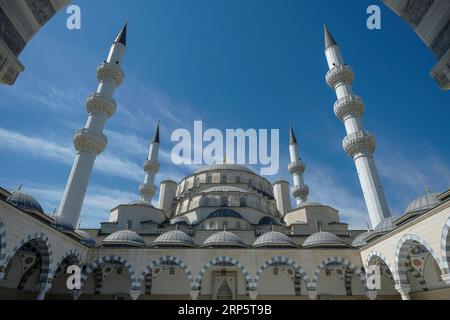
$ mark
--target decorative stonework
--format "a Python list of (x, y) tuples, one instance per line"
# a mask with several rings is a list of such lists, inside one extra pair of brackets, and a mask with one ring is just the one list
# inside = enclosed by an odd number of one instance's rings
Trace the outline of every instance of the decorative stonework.
[(297, 161), (295, 162), (289, 163), (288, 168), (289, 171), (292, 176), (295, 173), (304, 173), (305, 171), (305, 164), (301, 161)]
[(38, 23), (42, 26), (43, 25), (53, 16), (54, 16), (56, 12), (51, 3), (49, 0), (25, 0), (25, 1), (33, 14)]
[(358, 96), (353, 95), (349, 96), (346, 96), (340, 99), (335, 103), (334, 107), (334, 111), (337, 117), (343, 121), (349, 117), (355, 117), (357, 118), (362, 116), (364, 111), (364, 105), (362, 99)]
[(309, 187), (306, 185), (295, 185), (291, 187), (291, 191), (294, 198), (303, 198), (309, 195)]
[(331, 88), (335, 90), (336, 89), (338, 85), (345, 83), (346, 84), (351, 85), (355, 77), (351, 67), (350, 67), (346, 65), (338, 65), (328, 71), (326, 75), (326, 80), (328, 84)]
[(106, 147), (107, 143), (107, 137), (103, 134), (98, 132), (91, 129), (81, 129), (76, 132), (74, 139), (74, 143), (75, 149), (79, 152), (93, 152), (99, 154), (103, 152)]
[(374, 153), (376, 146), (376, 141), (373, 135), (366, 131), (359, 131), (349, 135), (344, 139), (343, 143), (343, 147), (346, 152), (353, 158), (359, 154), (371, 155)]
[(104, 97), (97, 93), (93, 93), (95, 94), (90, 95), (87, 100), (87, 110), (89, 114), (100, 113), (98, 112), (103, 112), (107, 114), (108, 118), (112, 117), (116, 110), (116, 103), (114, 100)]
[(112, 81), (114, 82), (116, 86), (120, 86), (122, 83), (125, 77), (124, 73), (120, 67), (107, 62), (104, 62), (98, 67), (97, 72), (97, 77), (99, 81)]
[(148, 173), (155, 173), (159, 171), (160, 167), (160, 163), (158, 161), (154, 161), (148, 160), (144, 162), (144, 167), (143, 167), (145, 172)]

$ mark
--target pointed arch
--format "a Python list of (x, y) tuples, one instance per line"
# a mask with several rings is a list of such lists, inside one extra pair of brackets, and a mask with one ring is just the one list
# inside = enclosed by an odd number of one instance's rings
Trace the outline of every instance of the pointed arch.
[(256, 274), (254, 281), (255, 289), (258, 288), (261, 277), (265, 271), (269, 268), (273, 266), (277, 266), (284, 265), (292, 267), (295, 271), (301, 278), (307, 289), (309, 286), (309, 282), (310, 282), (309, 278), (307, 274), (304, 270), (298, 263), (287, 257), (283, 256), (276, 256), (269, 259), (262, 264), (259, 268)]
[(342, 257), (333, 256), (321, 262), (316, 268), (312, 279), (310, 282), (310, 291), (317, 291), (317, 284), (319, 276), (321, 272), (324, 268), (330, 264), (335, 263), (339, 264), (347, 268), (357, 275), (361, 282), (365, 291), (368, 292), (369, 290), (367, 286), (366, 275), (362, 268), (358, 267), (350, 261)]
[(59, 259), (54, 268), (52, 268), (52, 271), (49, 277), (49, 278), (51, 282), (54, 278), (58, 268), (66, 259), (70, 258), (73, 264), (75, 264), (81, 267), (82, 256), (81, 255), (77, 250), (73, 249), (71, 249), (63, 254)]
[(254, 288), (254, 284), (251, 276), (246, 267), (238, 260), (232, 257), (228, 256), (220, 256), (210, 260), (207, 264), (203, 265), (197, 276), (194, 286), (195, 289), (200, 289), (203, 276), (208, 270), (210, 268), (214, 266), (219, 265), (222, 263), (227, 263), (232, 265), (236, 267), (241, 271), (244, 276), (246, 280), (247, 290)]
[(176, 257), (168, 255), (169, 256), (163, 256), (156, 259), (149, 264), (144, 269), (141, 273), (139, 279), (139, 283), (145, 282), (145, 286), (152, 285), (152, 281), (149, 282), (146, 276), (151, 273), (153, 269), (157, 266), (176, 266), (184, 271), (188, 279), (190, 287), (193, 288), (195, 284), (193, 276), (191, 271), (187, 265), (180, 259)]
[(131, 282), (131, 286), (130, 290), (140, 290), (140, 283), (137, 279), (134, 269), (130, 263), (127, 260), (120, 256), (114, 255), (110, 255), (108, 256), (104, 256), (96, 260), (92, 263), (86, 266), (82, 273), (81, 286), (82, 290), (85, 282), (90, 274), (96, 269), (107, 263), (115, 262), (120, 264), (127, 268), (128, 270)]
[(450, 237), (449, 233), (450, 229), (450, 217), (449, 217), (446, 222), (443, 228), (441, 239), (441, 246), (442, 266), (443, 274), (448, 275), (450, 272), (449, 267), (450, 269)]
[(424, 247), (433, 257), (441, 270), (442, 272), (443, 269), (440, 257), (438, 256), (431, 246), (429, 246), (427, 242), (418, 236), (410, 234), (406, 234), (398, 241), (396, 249), (395, 260), (395, 265), (394, 278), (397, 284), (409, 284), (407, 276), (407, 268), (409, 255), (409, 251), (408, 244), (412, 244), (417, 243)]

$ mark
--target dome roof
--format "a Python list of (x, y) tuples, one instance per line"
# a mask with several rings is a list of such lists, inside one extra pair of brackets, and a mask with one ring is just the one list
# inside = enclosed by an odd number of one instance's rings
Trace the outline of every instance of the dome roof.
[(243, 242), (238, 236), (233, 233), (227, 231), (223, 231), (214, 234), (207, 238), (204, 242), (202, 246), (205, 247), (244, 247), (246, 246)]
[(266, 217), (261, 218), (259, 222), (257, 223), (260, 225), (279, 225), (281, 224), (278, 220), (273, 217), (268, 216), (264, 216)]
[(225, 185), (220, 185), (222, 186), (217, 186), (206, 189), (202, 191), (203, 193), (218, 192), (235, 192), (248, 193), (248, 191), (244, 189), (238, 187)]
[(152, 245), (155, 246), (166, 246), (189, 247), (194, 247), (195, 245), (194, 241), (193, 240), (189, 235), (182, 231), (177, 230), (173, 230), (162, 234), (154, 241)]
[(175, 225), (184, 225), (188, 224), (188, 219), (184, 216), (179, 216), (177, 217), (176, 217), (170, 220), (170, 224)]
[(269, 232), (265, 233), (257, 238), (253, 245), (255, 247), (296, 247), (295, 243), (286, 235), (282, 233), (274, 231)]
[(250, 169), (245, 166), (241, 165), (233, 164), (214, 164), (212, 165), (206, 166), (196, 171), (195, 173), (199, 173), (207, 171), (222, 170), (234, 170), (243, 171), (254, 174), (254, 172)]
[(394, 222), (396, 218), (394, 217), (389, 217), (384, 219), (375, 227), (374, 232), (388, 232), (393, 230), (394, 228), (395, 230), (395, 226)]
[(314, 234), (313, 234), (306, 239), (303, 244), (303, 247), (337, 247), (348, 246), (348, 244), (344, 241), (335, 235), (328, 232), (318, 232)]
[(137, 234), (136, 232), (129, 230), (122, 230), (113, 233), (104, 239), (102, 242), (103, 245), (113, 245), (120, 246), (118, 245), (129, 246), (144, 246), (145, 242), (142, 237)]
[(82, 239), (81, 238), (81, 243), (82, 243), (88, 246), (94, 246), (96, 243), (95, 239), (94, 239), (85, 231), (78, 229), (79, 230), (75, 230), (75, 233), (79, 235)]
[(11, 193), (11, 194), (7, 199), (8, 202), (17, 207), (28, 212), (35, 212), (42, 213), (43, 215), (44, 212), (41, 206), (37, 200), (33, 197), (18, 190)]
[(207, 219), (211, 218), (226, 217), (236, 218), (243, 219), (242, 215), (235, 211), (236, 210), (228, 209), (220, 209), (213, 212), (208, 215)]
[(367, 244), (367, 238), (374, 233), (370, 231), (359, 234), (357, 237), (355, 237), (351, 245), (354, 247), (359, 247), (363, 246)]
[(405, 214), (414, 213), (418, 213), (424, 211), (429, 210), (435, 207), (441, 203), (442, 202), (435, 197), (439, 194), (435, 193), (428, 193), (411, 202), (407, 207), (405, 211)]

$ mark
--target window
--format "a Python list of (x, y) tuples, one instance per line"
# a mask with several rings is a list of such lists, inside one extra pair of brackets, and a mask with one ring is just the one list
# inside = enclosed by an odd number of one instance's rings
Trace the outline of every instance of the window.
[(240, 176), (237, 176), (236, 179), (236, 184), (240, 184), (241, 182)]
[(226, 175), (222, 175), (221, 178), (221, 183), (227, 183), (227, 176)]
[(317, 230), (322, 231), (323, 230), (322, 227), (322, 222), (321, 221), (317, 221)]
[(127, 223), (127, 228), (130, 229), (133, 227), (133, 221), (132, 220), (128, 220)]
[(253, 180), (251, 179), (249, 179), (248, 183), (249, 187), (253, 187)]
[(224, 230), (226, 228), (228, 228), (228, 222), (227, 221), (223, 221), (223, 226)]
[(224, 207), (228, 206), (228, 197), (226, 196), (222, 196), (221, 199), (221, 206)]
[(237, 221), (236, 223), (237, 229), (241, 229), (241, 225), (240, 221)]
[(174, 267), (170, 267), (170, 275), (175, 275), (175, 268)]
[(209, 175), (207, 177), (207, 183), (210, 184), (212, 183), (212, 177), (213, 176)]
[(196, 188), (200, 187), (200, 180), (198, 177), (195, 179), (194, 186)]
[(246, 205), (246, 198), (245, 197), (241, 197), (240, 200), (240, 205), (241, 207), (245, 207)]

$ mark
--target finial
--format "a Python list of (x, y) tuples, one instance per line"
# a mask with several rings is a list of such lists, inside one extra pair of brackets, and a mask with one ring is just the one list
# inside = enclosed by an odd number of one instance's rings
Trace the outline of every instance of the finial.
[(274, 232), (274, 225), (272, 223), (271, 227), (271, 231)]
[(334, 38), (330, 32), (325, 24), (324, 25), (325, 43), (325, 49), (329, 48), (329, 47), (337, 45), (337, 44)]
[(115, 41), (116, 42), (122, 43), (125, 47), (126, 45), (127, 31), (127, 27), (128, 21), (127, 19), (126, 21), (120, 32), (117, 37)]
[(431, 193), (430, 189), (427, 185), (425, 188), (425, 190), (427, 194), (428, 195), (432, 194)]
[(23, 185), (21, 184), (20, 184), (17, 189), (17, 191), (21, 191)]
[(160, 121), (158, 121), (157, 125), (152, 141), (152, 143), (160, 143)]
[(177, 232), (179, 229), (179, 228), (178, 224), (176, 224), (175, 229)]
[(368, 233), (370, 230), (370, 226), (369, 222), (366, 222), (367, 230)]
[(125, 230), (129, 230), (129, 223), (127, 223), (125, 229)]
[(319, 228), (319, 232), (322, 232), (323, 231), (322, 226), (320, 223)]

